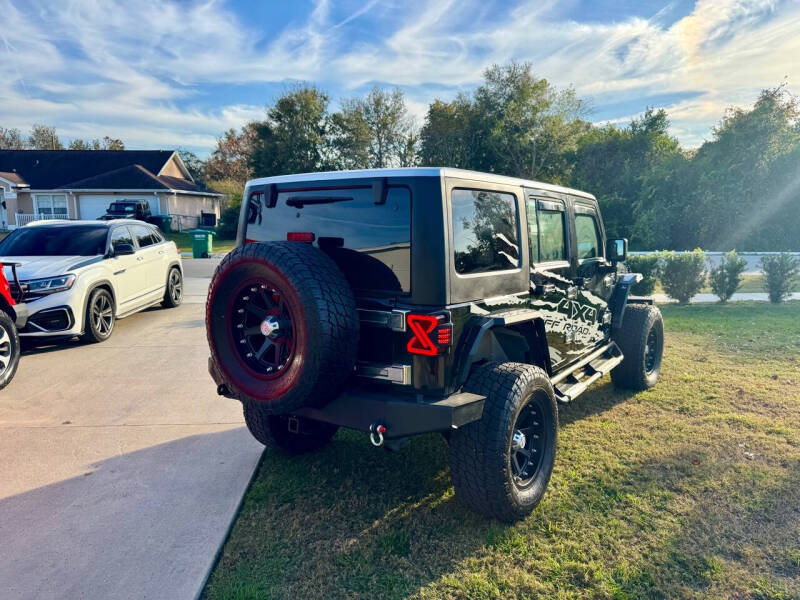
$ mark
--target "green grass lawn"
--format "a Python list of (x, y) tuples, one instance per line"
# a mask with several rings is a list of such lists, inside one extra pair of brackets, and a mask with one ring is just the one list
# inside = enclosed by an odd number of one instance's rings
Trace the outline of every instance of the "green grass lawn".
[[(167, 239), (175, 242), (180, 252), (192, 252), (192, 241), (191, 234), (187, 232), (171, 232), (166, 235)], [(212, 242), (214, 253), (226, 253), (231, 251), (235, 246), (235, 240), (229, 239), (224, 239), (214, 236)]]
[(437, 434), (417, 438), (396, 455), (373, 448), (365, 435), (341, 430), (330, 446), (318, 453), (294, 458), (267, 451), (203, 596), (208, 599), (347, 598), (489, 599), (494, 598), (736, 598), (779, 599), (800, 598), (800, 301), (781, 306), (751, 303), (663, 308), (667, 333), (662, 378), (657, 388), (636, 395), (615, 390), (607, 378), (560, 412), (559, 452), (550, 487), (542, 503), (529, 518), (511, 527), (471, 514), (454, 498), (449, 476), (446, 442)]

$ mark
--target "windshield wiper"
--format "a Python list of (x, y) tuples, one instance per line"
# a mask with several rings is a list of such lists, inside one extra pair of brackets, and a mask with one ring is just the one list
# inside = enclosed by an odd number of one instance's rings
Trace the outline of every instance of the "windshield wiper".
[(287, 199), (286, 204), (292, 207), (301, 208), (306, 205), (326, 204), (347, 201), (352, 201), (354, 197), (328, 196), (292, 196)]

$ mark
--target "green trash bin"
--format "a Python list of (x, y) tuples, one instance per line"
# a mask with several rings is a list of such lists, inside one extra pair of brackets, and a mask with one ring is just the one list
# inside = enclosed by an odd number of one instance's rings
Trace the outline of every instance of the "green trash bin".
[(160, 215), (160, 221), (159, 226), (164, 233), (169, 233), (173, 230), (171, 228), (172, 220), (172, 216), (168, 215)]
[(188, 231), (192, 237), (193, 258), (208, 258), (211, 254), (213, 249), (212, 238), (214, 232), (202, 229), (196, 229)]

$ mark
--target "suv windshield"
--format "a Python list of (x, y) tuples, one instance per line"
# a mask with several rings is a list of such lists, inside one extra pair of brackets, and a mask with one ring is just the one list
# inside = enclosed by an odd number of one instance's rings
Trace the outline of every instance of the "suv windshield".
[(264, 195), (254, 196), (249, 208), (246, 238), (259, 241), (285, 241), (289, 232), (313, 233), (318, 246), (334, 260), (354, 289), (397, 292), (409, 292), (410, 287), (411, 194), (407, 187), (388, 186), (385, 202), (376, 204), (372, 188), (366, 185), (341, 189), (296, 190), (279, 193), (274, 207), (264, 206)]
[(0, 256), (90, 256), (101, 255), (105, 253), (108, 228), (104, 226), (34, 226), (17, 229), (0, 243)]
[(133, 213), (135, 210), (135, 204), (116, 203), (112, 203), (109, 208), (109, 212), (120, 213)]

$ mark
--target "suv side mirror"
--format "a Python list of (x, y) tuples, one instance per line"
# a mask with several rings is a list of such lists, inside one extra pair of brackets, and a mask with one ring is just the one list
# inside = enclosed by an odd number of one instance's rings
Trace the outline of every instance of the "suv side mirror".
[(124, 243), (119, 243), (114, 245), (114, 255), (116, 256), (129, 255), (133, 255), (135, 252), (133, 245)]
[(618, 239), (611, 239), (607, 241), (606, 250), (606, 256), (607, 260), (613, 263), (619, 262), (623, 262), (627, 259), (628, 247), (628, 240), (625, 238), (620, 238)]

